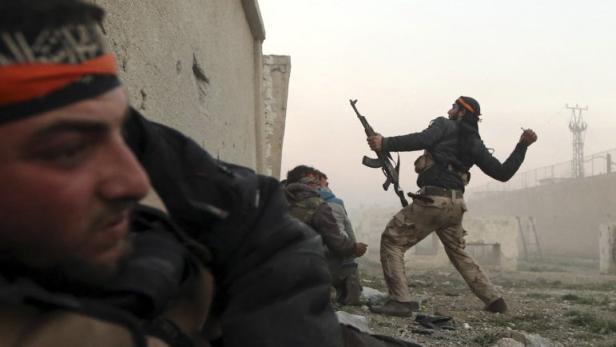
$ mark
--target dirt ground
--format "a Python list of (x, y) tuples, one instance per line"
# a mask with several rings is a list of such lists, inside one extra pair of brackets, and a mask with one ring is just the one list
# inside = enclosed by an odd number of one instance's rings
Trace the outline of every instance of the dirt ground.
[[(418, 342), (426, 346), (491, 346), (500, 339), (521, 332), (536, 334), (567, 346), (587, 346), (616, 347), (616, 276), (601, 275), (598, 271), (598, 265), (592, 261), (542, 258), (520, 263), (516, 272), (501, 272), (495, 269), (485, 269), (492, 281), (504, 294), (509, 310), (507, 314), (492, 314), (482, 310), (483, 304), (470, 291), (453, 267), (441, 268), (407, 269), (412, 294), (422, 301), (419, 314), (438, 314), (452, 316), (455, 322), (455, 330), (433, 330), (422, 327), (412, 318), (389, 317), (370, 313), (367, 306), (357, 307), (344, 306), (337, 309), (367, 317), (370, 328), (377, 333), (396, 336)], [(361, 264), (360, 268), (363, 285), (387, 293), (378, 264)]]

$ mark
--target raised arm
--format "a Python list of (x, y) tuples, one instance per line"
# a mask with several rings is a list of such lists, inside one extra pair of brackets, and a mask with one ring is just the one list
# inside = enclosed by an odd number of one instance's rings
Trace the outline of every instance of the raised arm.
[(537, 135), (530, 129), (524, 131), (520, 138), (520, 140), (513, 151), (506, 160), (502, 163), (490, 153), (481, 140), (478, 140), (473, 147), (473, 158), (477, 166), (486, 174), (493, 178), (503, 182), (508, 181), (517, 171), (524, 160), (526, 152), (528, 147), (537, 140)]

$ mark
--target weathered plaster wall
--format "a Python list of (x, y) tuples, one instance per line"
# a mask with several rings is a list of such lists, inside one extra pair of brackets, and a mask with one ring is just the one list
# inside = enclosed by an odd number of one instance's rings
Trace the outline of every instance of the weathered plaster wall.
[(268, 55), (264, 57), (263, 89), (265, 110), (264, 147), (264, 159), (265, 165), (263, 173), (279, 178), (282, 155), (282, 150), (284, 135), (288, 90), (291, 68), (291, 60), (289, 56)]
[(263, 129), (262, 66), (261, 43), (264, 38), (264, 32), (256, 0), (191, 0), (175, 1), (157, 0), (139, 1), (117, 0), (91, 0), (107, 10), (107, 16), (103, 28), (110, 46), (117, 55), (121, 75), (133, 104), (151, 118), (171, 126), (183, 132), (205, 147), (214, 157), (258, 169), (263, 165)]
[(517, 191), (496, 193), (476, 199), (469, 199), (467, 203), (470, 216), (504, 216), (513, 217), (517, 216), (534, 217), (536, 222), (536, 229), (543, 252), (547, 254), (598, 258), (599, 225), (612, 223), (616, 217), (616, 173), (566, 181)]

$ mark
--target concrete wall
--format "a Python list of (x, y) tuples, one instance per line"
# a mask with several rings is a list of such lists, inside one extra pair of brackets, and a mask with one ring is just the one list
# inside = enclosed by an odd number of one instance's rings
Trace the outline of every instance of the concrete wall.
[(379, 251), (380, 247), (380, 237), (386, 225), (390, 219), (398, 210), (391, 208), (369, 207), (356, 210), (351, 214), (353, 227), (357, 240), (368, 244), (368, 249), (363, 258), (375, 262), (380, 262), (380, 255)]
[[(463, 220), (463, 227), (468, 232), (465, 238), (467, 245), (467, 251), (480, 265), (489, 266), (505, 270), (516, 270), (520, 253), (520, 238), (517, 219), (505, 217), (487, 218), (474, 218), (465, 216)], [(366, 242), (369, 246), (364, 260), (371, 262), (380, 262), (380, 237), (387, 223), (398, 210), (383, 208), (366, 208), (359, 211), (354, 215), (360, 216), (353, 221), (356, 235), (359, 241)], [(418, 244), (410, 249), (405, 256), (405, 261), (409, 267), (446, 266), (450, 262), (436, 233), (432, 233)]]
[(291, 61), (289, 56), (280, 56), (270, 55), (264, 57), (263, 82), (263, 87), (265, 111), (264, 157), (265, 165), (263, 173), (279, 178), (280, 174), (285, 124), (288, 89), (291, 67)]
[(117, 56), (121, 75), (133, 104), (149, 117), (178, 129), (202, 145), (215, 157), (264, 171), (264, 141), (265, 127), (262, 83), (263, 79), (263, 64), (261, 44), (265, 37), (263, 26), (256, 0), (188, 0), (178, 1), (156, 0), (140, 1), (118, 0), (92, 0), (107, 10), (107, 17), (102, 27), (110, 46)]
[(467, 201), (470, 216), (519, 216), (534, 217), (540, 244), (545, 254), (576, 256), (594, 258), (598, 257), (597, 245), (599, 241), (599, 225), (614, 222), (616, 215), (616, 173), (597, 176), (544, 185), (528, 189), (506, 192), (493, 193), (479, 198), (471, 198)]
[(486, 265), (492, 265), (504, 270), (516, 270), (518, 265), (518, 260), (521, 254), (520, 249), (521, 243), (517, 219), (509, 217), (491, 217), (475, 218), (465, 216), (463, 226), (468, 233), (466, 237), (467, 247), (467, 251), (478, 263)]
[(611, 224), (607, 225), (600, 225), (599, 250), (599, 258), (600, 272), (606, 274), (616, 274), (616, 224)]

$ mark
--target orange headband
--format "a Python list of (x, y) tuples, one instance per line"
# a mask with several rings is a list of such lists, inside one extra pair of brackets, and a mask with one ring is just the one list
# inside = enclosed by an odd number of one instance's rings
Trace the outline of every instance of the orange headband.
[(476, 112), (473, 107), (468, 104), (464, 101), (462, 97), (458, 98), (456, 102), (457, 102), (466, 109), (471, 112), (476, 113)]
[(79, 64), (29, 63), (0, 66), (0, 106), (22, 102), (42, 96), (66, 86), (74, 82), (87, 75), (116, 75), (117, 72), (115, 60), (112, 54), (106, 54)]

